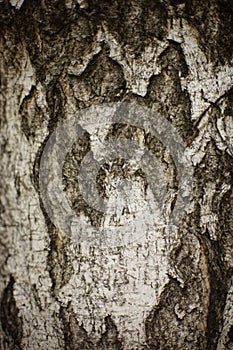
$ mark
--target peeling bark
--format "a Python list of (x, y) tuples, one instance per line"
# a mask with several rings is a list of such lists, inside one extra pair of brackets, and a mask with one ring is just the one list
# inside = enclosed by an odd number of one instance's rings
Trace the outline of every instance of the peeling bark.
[[(233, 348), (233, 299), (232, 282), (233, 260), (233, 150), (233, 103), (232, 29), (233, 7), (228, 0), (201, 1), (157, 0), (104, 1), (74, 0), (50, 1), (2, 0), (0, 6), (1, 54), (1, 139), (0, 215), (1, 219), (0, 254), (0, 348), (4, 350), (27, 349), (87, 349), (95, 350), (186, 349), (227, 350)], [(142, 237), (125, 246), (92, 247), (62, 234), (45, 207), (39, 181), (41, 158), (50, 137), (60, 124), (86, 108), (100, 104), (130, 102), (154, 111), (154, 123), (163, 118), (178, 132), (184, 143), (194, 171), (192, 197), (179, 227), (170, 232), (158, 213), (150, 216), (147, 204), (149, 182), (143, 169), (119, 157), (111, 163), (102, 164), (96, 180), (99, 193), (115, 208), (115, 212), (100, 212), (87, 203), (79, 187), (78, 174), (80, 165), (87, 153), (98, 148), (98, 140), (130, 140), (148, 149), (160, 164), (164, 185), (167, 191), (163, 209), (169, 214), (174, 209), (179, 185), (179, 172), (166, 144), (139, 126), (115, 123), (105, 130), (99, 130), (94, 137), (87, 130), (68, 151), (63, 165), (62, 182), (67, 200), (80, 222), (80, 229), (88, 223), (95, 228), (122, 229), (122, 235), (132, 229), (144, 231)], [(145, 220), (138, 229), (137, 214), (143, 212)], [(118, 179), (125, 179), (126, 188), (117, 188)]]

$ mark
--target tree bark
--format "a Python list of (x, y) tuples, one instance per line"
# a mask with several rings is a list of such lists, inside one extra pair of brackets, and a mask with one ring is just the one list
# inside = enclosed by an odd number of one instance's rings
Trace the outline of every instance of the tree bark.
[[(171, 349), (233, 349), (233, 296), (232, 281), (233, 259), (233, 100), (232, 31), (233, 5), (227, 0), (198, 1), (194, 0), (132, 0), (128, 1), (64, 0), (57, 1), (1, 0), (0, 5), (1, 20), (1, 154), (0, 205), (1, 225), (0, 248), (0, 349), (104, 349), (108, 350)], [(67, 150), (62, 169), (63, 192), (76, 218), (78, 231), (85, 230), (81, 240), (63, 232), (46, 205), (40, 178), (51, 172), (53, 156), (47, 143), (62, 124), (73, 118), (79, 118), (81, 111), (100, 106), (119, 106), (124, 102), (127, 107), (136, 106), (135, 115), (141, 111), (153, 111), (151, 128), (168, 123), (182, 146), (189, 160), (184, 178), (180, 177), (174, 155), (178, 146), (167, 137), (160, 138), (136, 123), (119, 122), (96, 132), (95, 137), (87, 130)], [(120, 157), (101, 164), (96, 181), (100, 196), (113, 208), (113, 212), (101, 212), (85, 201), (80, 188), (77, 174), (85, 156), (99, 147), (97, 139), (104, 143), (111, 139), (131, 141), (148, 149), (161, 168), (157, 175), (159, 184), (158, 197), (164, 187), (166, 191), (157, 213), (148, 214), (148, 188), (155, 175), (146, 176), (147, 170)], [(192, 189), (184, 214), (177, 225), (169, 226), (168, 222), (179, 196), (179, 184), (189, 176), (187, 168), (192, 172)], [(98, 232), (118, 232), (124, 238), (131, 237), (124, 245), (110, 241), (104, 246), (87, 241), (87, 223)], [(62, 216), (64, 203), (57, 201), (57, 207), (51, 202), (50, 207)], [(89, 123), (97, 130), (104, 117), (100, 114)], [(41, 164), (46, 149), (45, 159), (50, 159), (44, 173)], [(69, 130), (63, 130), (64, 146), (69, 139)], [(47, 186), (56, 186), (55, 180), (48, 179)], [(117, 187), (120, 181), (125, 187)]]

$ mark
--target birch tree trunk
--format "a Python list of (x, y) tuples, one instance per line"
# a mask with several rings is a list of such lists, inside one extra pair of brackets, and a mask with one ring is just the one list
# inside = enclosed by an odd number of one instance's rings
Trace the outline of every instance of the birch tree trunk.
[[(149, 349), (205, 349), (212, 350), (233, 349), (233, 297), (232, 280), (233, 258), (233, 106), (232, 26), (233, 4), (226, 0), (199, 1), (195, 0), (110, 0), (62, 0), (58, 1), (0, 0), (1, 24), (1, 151), (0, 207), (1, 223), (0, 250), (0, 349), (130, 350)], [(87, 130), (68, 148), (70, 129), (63, 128), (63, 134), (54, 134), (68, 120), (79, 120), (81, 111), (102, 106), (117, 108), (123, 103), (130, 108), (136, 106), (134, 113), (152, 111), (151, 128), (168, 125), (176, 137), (171, 139), (170, 131), (163, 138), (142, 126), (142, 120), (147, 114), (136, 122), (116, 122), (109, 126), (104, 121), (104, 112), (94, 115), (90, 122), (96, 133)], [(100, 164), (96, 178), (91, 173), (98, 147), (111, 139), (136, 145), (149, 150), (160, 170), (155, 171), (151, 163), (132, 162), (121, 156), (125, 150), (119, 151), (119, 156)], [(56, 197), (56, 180), (44, 176), (51, 173), (55, 162), (60, 163), (60, 154), (47, 145), (53, 134), (58, 150), (65, 148), (61, 179), (65, 201), (75, 215), (76, 229), (81, 238), (64, 233), (55, 219), (53, 211), (62, 221), (64, 201)], [(86, 201), (79, 186), (78, 173), (86, 154), (93, 156), (85, 174), (96, 182), (99, 195), (107, 204), (107, 209), (103, 212)], [(192, 189), (178, 224), (171, 227), (168, 223), (178, 200), (180, 182), (186, 183), (186, 177), (191, 177)], [(181, 144), (188, 161), (185, 176), (181, 177), (174, 155)], [(157, 188), (158, 199), (156, 212), (149, 212), (149, 185), (154, 181)], [(39, 177), (44, 178), (52, 193), (48, 209)], [(103, 236), (100, 245), (95, 235), (88, 237), (88, 227), (100, 234), (111, 234), (107, 242)], [(43, 169), (40, 164), (44, 153), (48, 161)], [(66, 221), (65, 225), (71, 232), (73, 226)], [(111, 241), (116, 233), (118, 241)], [(65, 138), (59, 141), (59, 135)]]

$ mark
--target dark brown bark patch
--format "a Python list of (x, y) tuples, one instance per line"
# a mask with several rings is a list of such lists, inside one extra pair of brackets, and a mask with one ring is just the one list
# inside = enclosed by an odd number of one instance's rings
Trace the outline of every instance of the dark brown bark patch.
[(92, 350), (95, 348), (92, 342), (90, 341), (89, 341), (87, 333), (83, 325), (79, 325), (72, 308), (69, 304), (67, 308), (65, 308), (61, 307), (60, 312), (60, 316), (63, 323), (64, 335), (65, 346), (65, 350)]
[(118, 337), (118, 333), (117, 328), (110, 315), (105, 318), (105, 322), (106, 330), (102, 335), (100, 342), (98, 344), (99, 349), (102, 350), (123, 350), (123, 348), (122, 344), (119, 340)]
[(12, 275), (8, 284), (2, 294), (0, 308), (0, 318), (2, 327), (5, 337), (5, 348), (9, 350), (22, 350), (21, 343), (23, 332), (22, 320), (19, 316), (19, 311), (17, 307), (13, 292), (14, 290), (14, 285), (15, 281)]
[(180, 45), (170, 40), (170, 45), (161, 55), (159, 59), (162, 69), (161, 74), (151, 77), (147, 94), (145, 98), (149, 105), (150, 106), (154, 105), (160, 114), (169, 120), (177, 129), (185, 140), (188, 141), (190, 137), (195, 133), (195, 129), (191, 120), (191, 103), (188, 91), (182, 89), (180, 77), (188, 75), (188, 68)]
[[(108, 47), (104, 46), (101, 52), (94, 56), (83, 73), (79, 77), (74, 76), (70, 76), (70, 85), (78, 102), (83, 102), (84, 106), (88, 106), (94, 103), (98, 103), (119, 101), (122, 97), (126, 87), (126, 83), (122, 67), (115, 61), (109, 57), (109, 52)], [(78, 104), (79, 107), (83, 105)]]

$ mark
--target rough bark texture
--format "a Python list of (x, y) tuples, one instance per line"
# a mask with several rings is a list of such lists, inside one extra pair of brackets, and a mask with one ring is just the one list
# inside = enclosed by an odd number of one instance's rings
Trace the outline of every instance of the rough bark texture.
[[(232, 287), (233, 255), (233, 106), (233, 77), (232, 54), (233, 3), (227, 0), (200, 1), (196, 0), (110, 0), (42, 0), (0, 0), (1, 51), (1, 154), (0, 205), (1, 225), (0, 248), (0, 349), (7, 349), (133, 350), (146, 349), (233, 350), (233, 292)], [(51, 220), (43, 205), (39, 184), (39, 170), (41, 155), (48, 139), (58, 124), (84, 108), (101, 103), (121, 101), (133, 102), (156, 111), (174, 126), (184, 141), (194, 169), (193, 193), (189, 209), (171, 241), (163, 228), (156, 228), (156, 234), (152, 238), (146, 225), (144, 238), (126, 246), (108, 248), (88, 247), (62, 235)], [(87, 132), (67, 155), (63, 170), (63, 178), (67, 199), (78, 216), (99, 227), (112, 219), (90, 208), (80, 194), (77, 181), (77, 168), (85, 154), (94, 146)], [(144, 210), (145, 176), (139, 169), (129, 177), (125, 161), (117, 158), (113, 165), (102, 168), (98, 180), (99, 191), (115, 203), (122, 193), (107, 191), (106, 178), (114, 181), (118, 176), (127, 177), (135, 186), (128, 193), (128, 203), (134, 203), (136, 210)], [(177, 184), (175, 166), (164, 145), (150, 135), (129, 125), (113, 125), (106, 137), (139, 138), (156, 156), (164, 170), (164, 182), (169, 183), (171, 193), (175, 193)], [(122, 214), (121, 222), (122, 230), (127, 230), (127, 220), (133, 215), (130, 211)]]

